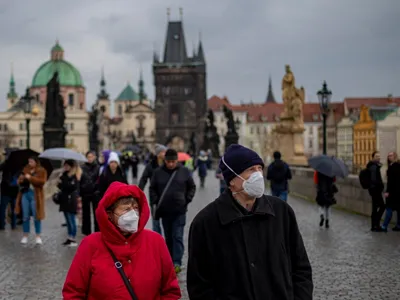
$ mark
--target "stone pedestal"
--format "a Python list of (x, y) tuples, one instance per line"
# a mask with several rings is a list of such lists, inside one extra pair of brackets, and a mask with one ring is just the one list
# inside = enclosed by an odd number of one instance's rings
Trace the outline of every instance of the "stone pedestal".
[(65, 137), (68, 131), (64, 128), (55, 128), (44, 124), (43, 127), (43, 146), (44, 150), (52, 148), (65, 148)]
[(308, 164), (307, 159), (304, 154), (304, 136), (303, 138), (304, 126), (301, 124), (296, 124), (292, 118), (281, 118), (280, 124), (277, 124), (274, 130), (274, 137), (275, 141), (274, 146), (275, 150), (280, 151), (282, 155), (282, 159), (286, 161), (289, 165), (302, 166), (307, 166)]

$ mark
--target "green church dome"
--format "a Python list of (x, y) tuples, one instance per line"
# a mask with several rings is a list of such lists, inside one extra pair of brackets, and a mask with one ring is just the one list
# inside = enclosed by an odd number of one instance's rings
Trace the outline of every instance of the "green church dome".
[(61, 86), (83, 86), (83, 82), (79, 71), (71, 64), (63, 59), (63, 54), (64, 50), (58, 43), (54, 46), (51, 51), (51, 60), (48, 61), (42, 64), (36, 72), (32, 80), (32, 87), (37, 87), (46, 86), (57, 70), (58, 76), (59, 82)]

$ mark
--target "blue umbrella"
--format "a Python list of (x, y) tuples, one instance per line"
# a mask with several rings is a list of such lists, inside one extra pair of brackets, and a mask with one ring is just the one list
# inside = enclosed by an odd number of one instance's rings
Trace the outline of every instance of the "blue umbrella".
[(344, 178), (348, 176), (349, 172), (347, 167), (342, 160), (337, 158), (338, 157), (323, 155), (319, 155), (313, 157), (308, 160), (309, 166), (316, 170), (316, 171), (329, 177), (340, 177)]

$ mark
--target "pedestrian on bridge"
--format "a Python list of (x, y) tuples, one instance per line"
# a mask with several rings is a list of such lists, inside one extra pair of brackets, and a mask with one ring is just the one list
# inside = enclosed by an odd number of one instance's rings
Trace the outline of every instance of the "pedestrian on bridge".
[(286, 300), (311, 300), (313, 296), (312, 270), (293, 210), (287, 203), (276, 197), (264, 195), (265, 185), (263, 173), (264, 163), (257, 153), (250, 149), (235, 144), (228, 147), (219, 165), (227, 185), (226, 191), (197, 214), (191, 225), (189, 235), (189, 254), (187, 276), (187, 289), (191, 300), (242, 299), (247, 300), (263, 300), (267, 299)]
[(129, 185), (119, 182), (113, 182), (108, 189), (100, 202), (96, 211), (96, 215), (100, 228), (100, 232), (93, 233), (83, 239), (75, 255), (67, 275), (62, 292), (64, 300), (71, 300), (82, 299), (88, 300), (127, 299), (150, 300), (161, 299), (176, 300), (181, 298), (181, 293), (172, 262), (163, 238), (159, 234), (144, 228), (149, 219), (150, 212), (146, 196), (137, 186)]
[(20, 188), (16, 201), (15, 213), (18, 214), (22, 211), (23, 219), (23, 237), (21, 240), (21, 244), (27, 244), (30, 231), (30, 226), (31, 216), (34, 220), (34, 224), (36, 236), (35, 241), (37, 245), (41, 245), (43, 243), (41, 237), (41, 222), (45, 217), (45, 203), (43, 187), (47, 180), (47, 170), (41, 166), (38, 157), (35, 156), (28, 159), (28, 165), (23, 170), (18, 180)]

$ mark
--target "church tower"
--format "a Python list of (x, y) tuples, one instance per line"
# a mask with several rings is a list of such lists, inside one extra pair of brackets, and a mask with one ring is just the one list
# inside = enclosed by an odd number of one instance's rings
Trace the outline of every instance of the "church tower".
[(156, 142), (168, 144), (178, 150), (185, 151), (188, 149), (192, 133), (195, 133), (196, 137), (197, 145), (202, 144), (202, 140), (204, 127), (204, 121), (207, 111), (206, 78), (206, 65), (203, 47), (201, 39), (200, 39), (197, 51), (193, 51), (193, 57), (188, 56), (185, 40), (182, 18), (182, 9), (180, 9), (180, 20), (169, 21), (170, 12), (168, 8), (168, 22), (163, 55), (161, 59), (155, 52), (153, 58), (153, 70), (155, 90), (156, 137)]
[(106, 83), (104, 73), (104, 69), (102, 69), (101, 74), (100, 87), (100, 91), (98, 95), (97, 96), (97, 103), (98, 107), (105, 117), (106, 116), (110, 116), (111, 103), (110, 102), (109, 95), (106, 91)]
[(13, 68), (11, 68), (11, 74), (9, 84), (9, 90), (7, 94), (7, 109), (9, 109), (15, 105), (18, 100), (18, 95), (16, 92), (15, 87), (15, 83), (13, 71)]

